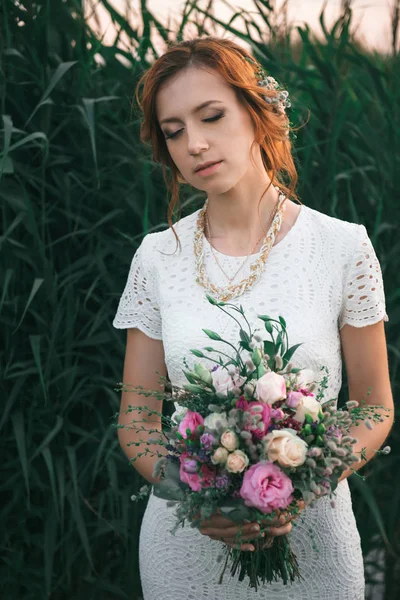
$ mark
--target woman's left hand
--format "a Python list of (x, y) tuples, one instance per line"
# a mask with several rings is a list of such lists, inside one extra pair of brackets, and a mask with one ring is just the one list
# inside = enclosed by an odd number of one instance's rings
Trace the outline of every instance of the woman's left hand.
[[(296, 503), (299, 510), (298, 510), (297, 514), (290, 513), (288, 510), (282, 511), (278, 510), (278, 514), (273, 521), (269, 521), (262, 519), (259, 522), (261, 526), (261, 532), (265, 531), (265, 538), (259, 541), (258, 545), (259, 549), (271, 546), (273, 542), (273, 538), (275, 537), (277, 529), (285, 526), (289, 523), (297, 518), (301, 512), (305, 508), (305, 504), (304, 500), (298, 500)], [(271, 528), (274, 533), (272, 536), (267, 534)]]

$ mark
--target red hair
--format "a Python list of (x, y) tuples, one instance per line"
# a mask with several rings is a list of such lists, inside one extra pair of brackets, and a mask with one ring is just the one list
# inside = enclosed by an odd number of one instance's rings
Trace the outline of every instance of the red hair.
[[(136, 101), (143, 114), (140, 132), (141, 142), (152, 144), (153, 160), (161, 163), (163, 175), (167, 188), (171, 195), (171, 199), (168, 209), (168, 222), (179, 244), (179, 239), (173, 227), (172, 218), (175, 206), (178, 205), (178, 214), (180, 219), (179, 185), (183, 182), (176, 166), (169, 153), (165, 139), (156, 116), (156, 96), (159, 89), (167, 80), (188, 67), (207, 67), (215, 70), (232, 86), (240, 103), (248, 110), (255, 132), (254, 144), (259, 144), (263, 163), (271, 182), (260, 198), (259, 207), (264, 194), (271, 185), (278, 185), (288, 197), (294, 198), (301, 203), (295, 192), (298, 178), (292, 154), (292, 144), (289, 138), (290, 125), (286, 113), (279, 114), (272, 105), (264, 100), (263, 95), (274, 96), (279, 92), (259, 86), (256, 75), (257, 68), (261, 66), (247, 50), (230, 40), (212, 36), (208, 36), (172, 44), (165, 53), (156, 60), (140, 79), (135, 90)], [(282, 181), (282, 177), (288, 177), (288, 186)], [(139, 88), (143, 85), (142, 98), (139, 97)], [(168, 179), (167, 166), (170, 170), (172, 178)]]

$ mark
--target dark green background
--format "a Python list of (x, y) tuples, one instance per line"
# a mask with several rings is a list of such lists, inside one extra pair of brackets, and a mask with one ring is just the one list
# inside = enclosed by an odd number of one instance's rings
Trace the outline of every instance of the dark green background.
[[(144, 483), (129, 464), (119, 447), (111, 416), (119, 409), (119, 395), (113, 388), (121, 380), (126, 334), (111, 325), (135, 249), (146, 232), (167, 228), (167, 196), (159, 165), (152, 164), (151, 151), (139, 142), (140, 115), (132, 104), (135, 83), (157, 54), (151, 43), (150, 30), (166, 40), (184, 39), (190, 21), (199, 35), (213, 33), (213, 20), (188, 3), (177, 31), (167, 31), (141, 2), (143, 25), (135, 30), (103, 0), (117, 30), (127, 35), (133, 52), (103, 45), (84, 21), (80, 1), (19, 2), (0, 0), (0, 127), (1, 273), (0, 306), (1, 330), (1, 385), (0, 442), (2, 451), (0, 596), (6, 600), (136, 599), (140, 594), (138, 563), (138, 534), (145, 503), (133, 504), (129, 497)], [(268, 1), (259, 1), (254, 8), (265, 16), (262, 30), (249, 26), (249, 36), (242, 36), (266, 69), (289, 89), (292, 101), (291, 120), (296, 126), (310, 120), (299, 132), (294, 153), (299, 174), (298, 194), (304, 204), (337, 218), (365, 224), (382, 266), (389, 320), (385, 326), (394, 399), (399, 393), (399, 256), (399, 180), (400, 80), (399, 55), (384, 56), (368, 53), (350, 37), (351, 10), (346, 12), (318, 43), (307, 28), (300, 28), (301, 42), (291, 46), (287, 35), (273, 28)], [(396, 423), (388, 440), (393, 453), (373, 459), (362, 472), (366, 480), (350, 477), (355, 514), (361, 536), (368, 583), (385, 582), (385, 600), (399, 598), (400, 487), (398, 483), (399, 427)], [(183, 216), (200, 207), (204, 196), (196, 190), (182, 188)], [(339, 401), (348, 400), (346, 373)], [(231, 37), (237, 21), (225, 28)]]

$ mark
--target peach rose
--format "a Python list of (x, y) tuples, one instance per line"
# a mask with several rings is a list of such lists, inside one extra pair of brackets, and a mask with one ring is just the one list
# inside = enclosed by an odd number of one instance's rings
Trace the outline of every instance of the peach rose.
[(236, 433), (230, 429), (227, 429), (222, 435), (220, 440), (222, 445), (229, 451), (233, 451), (236, 450), (239, 446), (239, 439)]
[(282, 429), (273, 431), (263, 438), (264, 448), (269, 460), (273, 462), (277, 461), (282, 467), (297, 467), (301, 465), (305, 462), (308, 448), (306, 442), (299, 437), (293, 429)]
[(247, 467), (249, 463), (249, 459), (247, 455), (243, 451), (239, 450), (235, 450), (234, 452), (230, 453), (227, 459), (225, 467), (228, 471), (234, 473), (238, 473), (243, 472), (246, 467)]
[(218, 447), (215, 451), (211, 458), (212, 463), (216, 465), (217, 464), (224, 464), (227, 460), (229, 454), (227, 449), (222, 447)]

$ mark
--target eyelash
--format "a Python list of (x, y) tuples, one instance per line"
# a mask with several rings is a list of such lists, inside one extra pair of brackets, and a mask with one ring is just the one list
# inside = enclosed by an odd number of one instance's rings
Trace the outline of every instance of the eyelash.
[[(217, 115), (213, 117), (206, 119), (203, 120), (203, 122), (214, 122), (222, 118), (225, 114), (225, 112), (222, 112)], [(175, 138), (176, 137), (181, 133), (182, 129), (181, 129), (171, 134), (166, 136), (165, 138), (166, 140)]]

